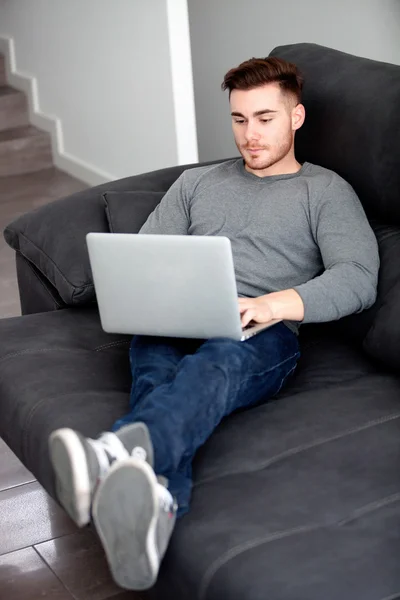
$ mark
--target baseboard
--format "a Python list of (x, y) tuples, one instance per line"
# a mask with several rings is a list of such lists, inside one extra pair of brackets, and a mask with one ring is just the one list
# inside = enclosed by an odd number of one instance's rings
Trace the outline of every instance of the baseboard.
[(78, 158), (67, 153), (64, 148), (63, 129), (61, 120), (57, 116), (44, 114), (39, 107), (39, 100), (38, 83), (36, 77), (18, 71), (16, 65), (14, 40), (12, 37), (0, 35), (0, 53), (4, 55), (7, 81), (10, 86), (22, 91), (26, 94), (28, 102), (30, 122), (35, 126), (49, 133), (51, 137), (52, 150), (54, 163), (56, 167), (83, 181), (89, 185), (93, 186), (117, 179), (118, 178), (102, 171)]

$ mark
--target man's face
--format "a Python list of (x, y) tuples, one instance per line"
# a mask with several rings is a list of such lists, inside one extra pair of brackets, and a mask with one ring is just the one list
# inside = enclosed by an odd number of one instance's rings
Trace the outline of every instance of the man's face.
[[(296, 116), (295, 102), (283, 95), (278, 84), (273, 83), (248, 90), (232, 90), (230, 100), (233, 131), (236, 145), (244, 160), (248, 169), (263, 177), (263, 171), (283, 160), (292, 149), (294, 142), (294, 130), (301, 126), (304, 119), (304, 114), (299, 126), (299, 114)], [(298, 105), (301, 113), (303, 109), (302, 105)]]

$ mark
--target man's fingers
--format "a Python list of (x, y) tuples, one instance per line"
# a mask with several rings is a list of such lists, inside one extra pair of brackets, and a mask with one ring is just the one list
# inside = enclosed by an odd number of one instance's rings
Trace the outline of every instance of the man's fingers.
[(252, 299), (245, 299), (239, 298), (238, 301), (239, 308), (240, 312), (242, 312), (249, 309), (255, 309), (254, 302)]
[(250, 321), (252, 320), (256, 313), (254, 310), (249, 309), (244, 312), (241, 319), (241, 323), (242, 327), (243, 327), (247, 326)]
[(258, 308), (253, 298), (238, 298), (239, 309), (241, 316), (241, 323), (242, 327), (246, 327), (250, 322), (250, 321), (254, 319), (258, 313)]

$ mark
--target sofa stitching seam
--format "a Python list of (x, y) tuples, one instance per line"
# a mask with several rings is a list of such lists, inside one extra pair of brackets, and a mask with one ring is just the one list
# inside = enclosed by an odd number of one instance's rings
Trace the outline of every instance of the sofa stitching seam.
[(232, 548), (219, 557), (209, 566), (204, 575), (200, 584), (198, 600), (206, 600), (206, 595), (212, 580), (220, 568), (224, 566), (229, 561), (247, 550), (251, 550), (259, 545), (294, 535), (309, 532), (317, 529), (321, 527), (320, 523), (319, 524), (306, 525), (286, 530), (277, 531), (262, 538), (256, 538), (243, 543)]
[(336, 525), (341, 526), (346, 525), (357, 519), (374, 511), (385, 506), (389, 506), (391, 504), (400, 500), (400, 492), (398, 492), (385, 497), (384, 497), (373, 502), (367, 504), (357, 509), (355, 509), (352, 515), (345, 518), (336, 522)]
[(55, 350), (66, 351), (71, 351), (71, 349), (65, 348), (55, 347), (50, 348), (27, 349), (26, 349), (16, 352), (7, 354), (3, 356), (0, 356), (0, 362), (9, 358), (25, 354), (30, 354), (38, 352), (51, 352)]
[[(63, 307), (62, 306), (52, 295), (42, 280), (36, 272), (33, 267), (33, 263), (28, 259), (26, 259), (29, 268), (34, 276), (48, 295), (50, 295), (54, 305), (59, 308)], [(45, 276), (42, 272), (43, 271), (39, 271), (41, 272), (43, 276)]]
[(213, 477), (205, 478), (199, 481), (195, 482), (193, 487), (195, 487), (226, 477), (248, 473), (255, 473), (261, 471), (267, 467), (281, 460), (318, 446), (325, 444), (362, 431), (394, 420), (400, 417), (400, 413), (394, 413), (394, 414), (367, 422), (360, 426), (349, 429), (336, 435), (323, 438), (318, 438), (312, 442), (305, 444), (303, 444), (280, 453), (269, 459), (256, 468), (237, 471), (231, 471), (221, 474), (217, 477)]
[[(82, 288), (93, 287), (93, 283), (84, 284), (77, 286), (70, 281), (60, 269), (53, 259), (41, 248), (38, 246), (22, 232), (18, 233), (24, 240), (30, 244), (41, 254), (49, 260), (54, 267), (57, 272), (67, 284), (74, 288), (77, 287)], [(24, 255), (27, 260), (30, 260), (22, 251), (20, 247), (20, 252)], [(43, 273), (44, 277), (46, 275)]]
[(110, 348), (114, 346), (130, 344), (130, 340), (116, 340), (118, 341), (111, 342), (94, 348), (93, 350), (97, 352), (97, 351), (101, 351), (101, 350)]
[(46, 348), (26, 349), (18, 351), (13, 353), (5, 354), (4, 356), (0, 356), (0, 362), (9, 358), (10, 358), (26, 354), (33, 354), (38, 352), (42, 352), (63, 351), (70, 352), (78, 350), (85, 351), (98, 351), (119, 345), (128, 344), (131, 342), (128, 340), (120, 340), (115, 342), (114, 342), (93, 348), (73, 348), (75, 349), (68, 348), (56, 347)]
[(347, 518), (336, 521), (329, 521), (325, 523), (317, 523), (310, 525), (306, 525), (286, 530), (278, 531), (259, 538), (254, 539), (238, 545), (232, 548), (215, 560), (206, 571), (202, 579), (199, 590), (198, 600), (206, 600), (206, 595), (212, 580), (220, 568), (224, 566), (232, 559), (247, 551), (279, 539), (297, 534), (308, 533), (322, 528), (340, 526), (346, 524), (359, 516), (366, 515), (383, 506), (392, 504), (400, 499), (400, 492), (399, 492), (368, 504), (355, 510), (353, 514)]
[(379, 599), (382, 600), (396, 600), (400, 599), (400, 591), (389, 596), (384, 596), (386, 597)]
[[(30, 427), (31, 422), (35, 414), (40, 407), (46, 402), (53, 398), (44, 397), (32, 407), (27, 416), (25, 422), (24, 426), (22, 427), (21, 436), (21, 442), (23, 454), (27, 455), (26, 454), (26, 448), (28, 437), (28, 431)], [(81, 394), (81, 391), (77, 391), (75, 392), (66, 392), (53, 397), (58, 399), (66, 396), (70, 396), (76, 394)]]

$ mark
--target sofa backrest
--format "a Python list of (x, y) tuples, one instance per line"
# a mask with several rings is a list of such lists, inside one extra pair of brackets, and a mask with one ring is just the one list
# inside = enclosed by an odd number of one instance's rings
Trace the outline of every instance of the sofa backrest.
[(400, 320), (397, 315), (400, 309), (400, 151), (400, 66), (366, 59), (314, 44), (303, 43), (277, 47), (270, 53), (297, 64), (305, 79), (303, 101), (306, 108), (306, 119), (304, 125), (296, 134), (296, 157), (301, 162), (306, 160), (336, 171), (352, 185), (359, 197), (369, 218), (378, 240), (381, 262), (377, 301), (371, 309), (342, 320), (339, 325), (346, 334), (362, 342), (365, 350), (374, 358), (396, 369), (400, 369)]
[(400, 226), (400, 110), (400, 66), (358, 57), (314, 44), (305, 43), (278, 47), (270, 53), (297, 64), (305, 78), (303, 100), (306, 107), (306, 121), (296, 135), (296, 155), (300, 162), (307, 160), (336, 171), (354, 187), (369, 217), (377, 219), (382, 222)]

